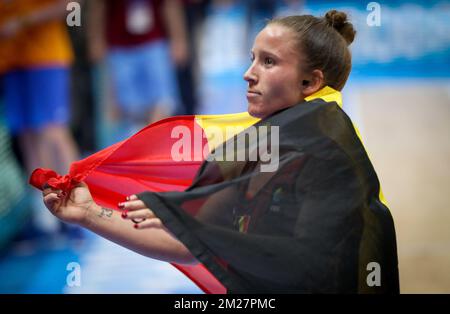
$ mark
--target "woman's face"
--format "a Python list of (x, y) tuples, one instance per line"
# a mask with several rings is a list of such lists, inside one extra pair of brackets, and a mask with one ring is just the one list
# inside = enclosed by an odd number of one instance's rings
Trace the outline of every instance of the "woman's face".
[(304, 59), (297, 47), (293, 32), (282, 25), (272, 24), (265, 27), (258, 35), (255, 40), (251, 53), (252, 61), (251, 65), (244, 75), (244, 79), (248, 82), (247, 101), (248, 99), (248, 111), (250, 115), (260, 118), (265, 118), (282, 109), (295, 105), (304, 99), (302, 91), (302, 81), (306, 79), (304, 75), (300, 69)]

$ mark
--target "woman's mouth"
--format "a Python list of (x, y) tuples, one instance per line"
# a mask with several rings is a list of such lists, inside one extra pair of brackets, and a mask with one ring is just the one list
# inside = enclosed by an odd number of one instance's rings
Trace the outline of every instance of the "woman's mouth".
[(248, 90), (247, 93), (247, 98), (252, 98), (256, 97), (261, 96), (261, 93), (257, 91), (253, 90)]

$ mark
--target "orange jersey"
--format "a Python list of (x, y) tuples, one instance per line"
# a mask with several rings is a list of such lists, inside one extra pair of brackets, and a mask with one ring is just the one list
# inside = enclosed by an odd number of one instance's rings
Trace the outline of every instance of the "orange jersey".
[[(62, 65), (69, 65), (73, 58), (73, 54), (65, 23), (65, 18), (60, 20), (54, 20), (31, 25), (27, 25), (23, 27), (14, 35), (8, 38), (0, 38), (0, 73), (17, 68), (27, 68), (39, 66)], [(60, 0), (0, 0), (0, 29), (10, 21), (20, 19), (36, 11), (58, 2)]]

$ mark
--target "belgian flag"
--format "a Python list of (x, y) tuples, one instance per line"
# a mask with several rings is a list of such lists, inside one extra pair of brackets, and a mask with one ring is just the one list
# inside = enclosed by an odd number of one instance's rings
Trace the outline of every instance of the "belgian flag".
[(341, 108), (341, 93), (326, 87), (296, 106), (280, 111), (263, 120), (252, 118), (247, 113), (215, 116), (185, 116), (170, 118), (149, 126), (130, 138), (72, 165), (70, 173), (63, 177), (44, 169), (35, 170), (30, 183), (39, 188), (46, 182), (53, 187), (68, 190), (79, 181), (86, 181), (97, 203), (112, 208), (127, 195), (136, 193), (200, 262), (197, 266), (175, 265), (207, 293), (399, 293), (398, 267), (395, 232), (392, 217), (383, 199), (378, 178), (353, 124)]

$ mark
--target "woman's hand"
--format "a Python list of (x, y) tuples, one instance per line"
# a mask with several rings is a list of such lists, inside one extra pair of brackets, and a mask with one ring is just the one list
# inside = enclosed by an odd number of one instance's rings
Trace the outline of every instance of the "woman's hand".
[(43, 191), (44, 203), (53, 215), (62, 220), (69, 223), (82, 224), (86, 221), (88, 212), (100, 208), (94, 201), (86, 183), (83, 182), (71, 190), (70, 194), (68, 195), (58, 190), (56, 190), (50, 187), (46, 187)]
[(154, 213), (145, 205), (143, 201), (139, 200), (136, 195), (132, 195), (128, 197), (126, 202), (119, 203), (119, 208), (123, 209), (122, 218), (133, 221), (135, 223), (134, 227), (137, 229), (152, 228), (162, 228), (164, 227), (160, 219), (156, 217)]

